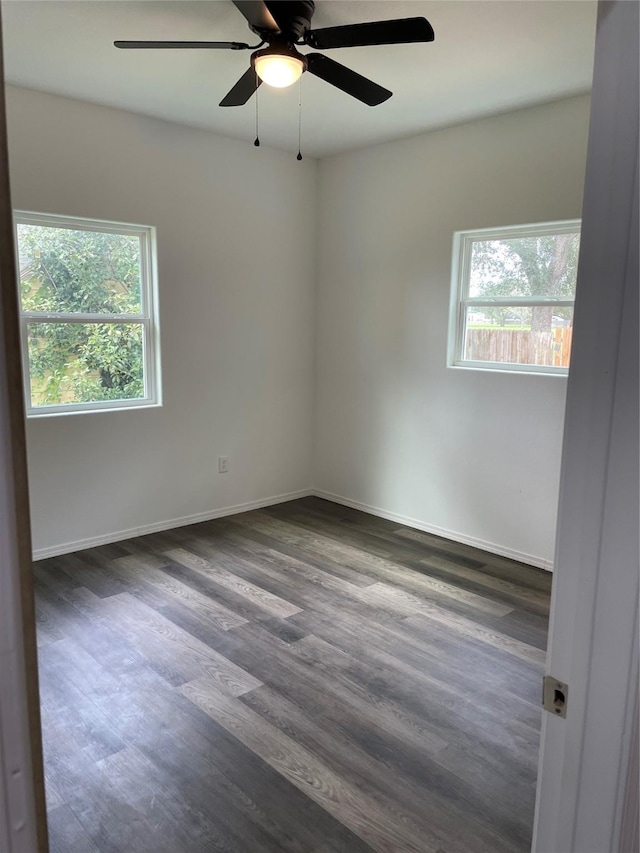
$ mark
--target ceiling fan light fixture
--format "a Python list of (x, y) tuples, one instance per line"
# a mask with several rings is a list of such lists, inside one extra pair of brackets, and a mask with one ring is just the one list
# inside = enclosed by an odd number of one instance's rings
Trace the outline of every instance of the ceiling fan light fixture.
[(277, 88), (286, 88), (297, 81), (305, 69), (305, 62), (300, 55), (283, 54), (275, 52), (265, 51), (254, 57), (254, 65), (256, 73), (264, 83)]

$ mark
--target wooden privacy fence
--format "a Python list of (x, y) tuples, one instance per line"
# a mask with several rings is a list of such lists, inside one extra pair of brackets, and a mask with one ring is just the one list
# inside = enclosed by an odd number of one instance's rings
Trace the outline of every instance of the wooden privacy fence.
[(466, 335), (465, 359), (505, 363), (540, 365), (569, 367), (572, 333), (572, 327), (557, 327), (549, 331), (539, 332), (519, 329), (489, 328), (467, 328)]

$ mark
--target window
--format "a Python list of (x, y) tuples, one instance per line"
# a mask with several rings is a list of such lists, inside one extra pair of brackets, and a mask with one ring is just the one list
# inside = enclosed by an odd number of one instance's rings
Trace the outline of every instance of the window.
[(155, 279), (155, 230), (150, 227), (30, 213), (17, 212), (15, 216), (18, 257), (24, 378), (27, 414), (31, 416), (160, 405), (159, 343)]
[(580, 234), (580, 220), (458, 232), (453, 236), (452, 293), (448, 361), (449, 366), (528, 372), (564, 374), (568, 373), (573, 325), (573, 313)]

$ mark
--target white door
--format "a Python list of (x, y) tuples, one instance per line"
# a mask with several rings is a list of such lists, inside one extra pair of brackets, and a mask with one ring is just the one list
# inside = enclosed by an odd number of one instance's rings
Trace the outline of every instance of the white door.
[(638, 345), (638, 54), (639, 6), (635, 0), (600, 2), (575, 317), (575, 333), (568, 385), (547, 672), (568, 685), (566, 720), (544, 713), (533, 847), (535, 853), (631, 853), (620, 837), (628, 776), (633, 724), (638, 705), (638, 520), (639, 516)]

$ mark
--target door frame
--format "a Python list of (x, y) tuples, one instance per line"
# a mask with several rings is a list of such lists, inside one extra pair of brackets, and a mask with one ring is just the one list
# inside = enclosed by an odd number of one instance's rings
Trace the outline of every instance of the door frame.
[(2, 42), (2, 26), (0, 21), (0, 849), (9, 853), (45, 853), (48, 849), (40, 718), (28, 487), (27, 477), (24, 398), (21, 371), (13, 218), (9, 180)]

